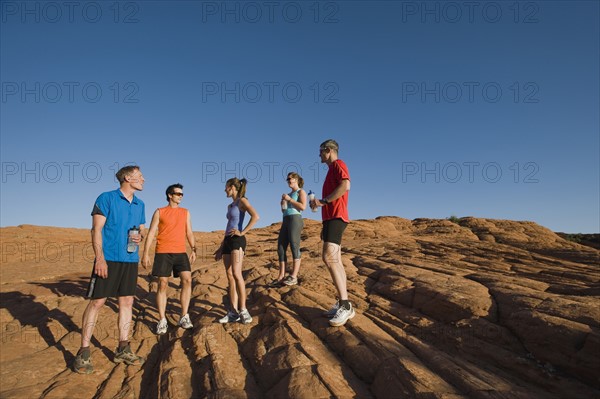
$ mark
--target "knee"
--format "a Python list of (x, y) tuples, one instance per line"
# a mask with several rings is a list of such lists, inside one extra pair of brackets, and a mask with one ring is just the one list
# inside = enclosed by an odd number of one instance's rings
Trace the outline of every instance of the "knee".
[(89, 306), (92, 308), (95, 308), (93, 309), (98, 310), (103, 307), (106, 301), (106, 298), (100, 298), (98, 299), (94, 299), (90, 300)]
[(181, 278), (181, 284), (183, 287), (187, 287), (191, 286), (191, 280), (192, 282), (191, 276), (185, 275), (187, 276), (182, 275)]
[(119, 297), (119, 306), (125, 308), (130, 308), (133, 306), (134, 298), (133, 296), (128, 296), (124, 297)]
[(165, 292), (168, 288), (168, 280), (164, 280), (160, 279), (158, 283), (158, 291), (161, 292)]

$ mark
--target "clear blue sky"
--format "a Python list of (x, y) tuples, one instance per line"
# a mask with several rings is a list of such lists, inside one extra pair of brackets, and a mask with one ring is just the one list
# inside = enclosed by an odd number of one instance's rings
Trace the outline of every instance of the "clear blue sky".
[[(250, 181), (247, 196), (261, 215), (259, 227), (280, 221), (279, 197), (286, 190), (285, 171), (300, 170), (306, 181), (305, 188), (320, 192), (326, 169), (319, 164), (318, 145), (327, 138), (335, 138), (351, 173), (350, 218), (367, 220), (384, 214), (409, 218), (445, 218), (451, 215), (534, 221), (557, 232), (600, 232), (599, 9), (598, 1), (476, 2), (347, 1), (245, 2), (227, 1), (39, 2), (2, 2), (1, 36), (1, 226), (30, 224), (89, 228), (93, 202), (100, 193), (116, 188), (115, 169), (129, 163), (139, 163), (146, 178), (145, 190), (138, 195), (146, 202), (148, 220), (155, 208), (165, 205), (164, 190), (171, 182), (184, 184), (184, 205), (192, 211), (194, 231), (223, 230), (227, 200), (223, 191), (226, 178), (245, 175)], [(305, 217), (319, 218), (309, 211)]]

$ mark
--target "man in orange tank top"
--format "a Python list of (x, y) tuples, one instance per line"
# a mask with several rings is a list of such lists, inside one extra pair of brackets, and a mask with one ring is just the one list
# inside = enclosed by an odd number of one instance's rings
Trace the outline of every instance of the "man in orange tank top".
[[(180, 294), (181, 316), (178, 325), (185, 329), (193, 328), (188, 311), (191, 295), (191, 265), (196, 258), (195, 240), (192, 229), (190, 212), (186, 209), (179, 206), (183, 197), (183, 187), (180, 183), (169, 186), (166, 191), (167, 206), (158, 209), (154, 212), (144, 249), (142, 264), (145, 269), (150, 265), (149, 251), (158, 230), (157, 242), (153, 267), (152, 275), (159, 278), (157, 297), (157, 306), (159, 313), (159, 320), (157, 324), (156, 333), (160, 335), (167, 332), (166, 310), (168, 282), (172, 272), (174, 277), (179, 277), (181, 286)], [(188, 257), (186, 250), (186, 238), (192, 251)]]

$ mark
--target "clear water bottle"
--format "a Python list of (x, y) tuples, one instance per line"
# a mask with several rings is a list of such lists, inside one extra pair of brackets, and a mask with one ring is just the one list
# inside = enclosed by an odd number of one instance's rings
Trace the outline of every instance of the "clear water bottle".
[(132, 253), (135, 252), (139, 245), (139, 243), (133, 241), (132, 238), (139, 235), (140, 233), (140, 229), (136, 226), (135, 226), (128, 230), (128, 234), (127, 251), (128, 253)]
[(282, 199), (281, 203), (281, 207), (282, 211), (286, 211), (288, 207), (288, 201)]
[[(310, 204), (310, 202), (314, 201), (315, 197), (315, 194), (314, 194), (311, 189), (308, 194), (309, 202), (309, 206)], [(317, 212), (317, 207), (313, 207), (311, 206), (312, 213), (313, 212)]]

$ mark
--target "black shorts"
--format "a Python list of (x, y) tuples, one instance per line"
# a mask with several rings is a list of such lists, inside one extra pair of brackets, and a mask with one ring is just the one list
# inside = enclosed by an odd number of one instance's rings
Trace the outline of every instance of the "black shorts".
[(93, 299), (112, 297), (133, 296), (137, 287), (138, 267), (138, 262), (120, 262), (106, 261), (108, 268), (108, 278), (102, 278), (96, 275), (93, 268), (86, 296)]
[(224, 240), (222, 252), (223, 255), (231, 254), (233, 250), (237, 250), (242, 249), (244, 252), (246, 248), (246, 240), (245, 236), (226, 236)]
[(348, 224), (341, 219), (331, 219), (323, 222), (323, 226), (322, 230), (321, 237), (324, 242), (334, 243), (340, 245), (342, 240), (342, 236)]
[(158, 277), (170, 277), (172, 273), (174, 277), (179, 277), (181, 272), (191, 271), (191, 267), (187, 253), (156, 253), (155, 255), (153, 267), (152, 271), (152, 275)]

